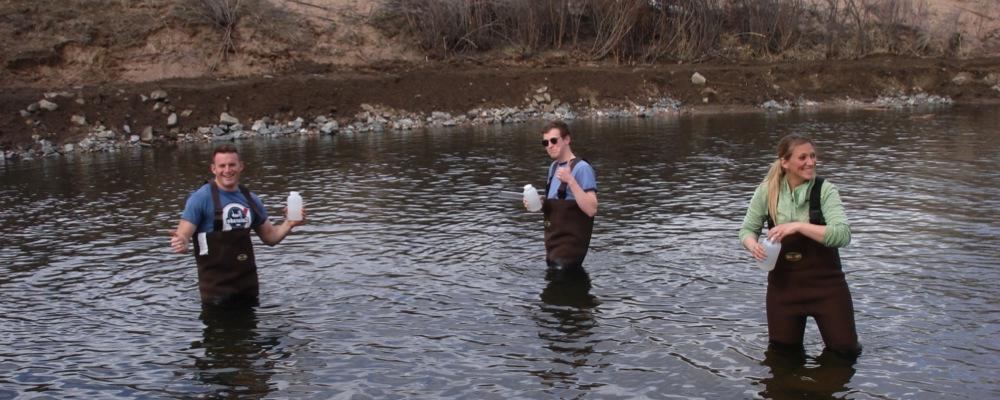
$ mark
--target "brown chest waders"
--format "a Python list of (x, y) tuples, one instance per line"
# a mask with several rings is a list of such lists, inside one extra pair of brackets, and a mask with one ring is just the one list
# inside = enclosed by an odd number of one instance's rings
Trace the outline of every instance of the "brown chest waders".
[[(815, 321), (827, 348), (845, 355), (857, 355), (861, 349), (857, 337), (852, 299), (842, 268), (838, 249), (828, 247), (799, 233), (785, 237), (782, 241), (782, 246), (775, 269), (769, 272), (766, 302), (769, 337), (771, 343), (781, 347), (801, 347), (806, 323), (806, 317), (811, 316)], [(810, 224), (825, 225), (820, 206), (820, 190), (824, 179), (817, 177), (810, 195)], [(773, 220), (768, 216), (768, 228), (774, 227)]]
[[(545, 198), (543, 202), (544, 226), (544, 237), (546, 252), (546, 261), (548, 266), (547, 279), (558, 280), (576, 277), (585, 278), (586, 274), (582, 267), (583, 262), (587, 254), (592, 234), (594, 219), (582, 211), (575, 200), (566, 200), (567, 194), (567, 184), (563, 181), (558, 190), (556, 199)], [(552, 178), (557, 164), (553, 164), (546, 187), (546, 194), (548, 193)], [(573, 159), (570, 163), (570, 171), (574, 168), (579, 160)]]
[[(211, 184), (212, 199), (214, 207), (214, 231), (206, 233), (207, 254), (203, 255), (198, 240), (195, 240), (195, 257), (197, 262), (200, 294), (203, 303), (221, 306), (235, 305), (257, 305), (259, 291), (257, 269), (250, 235), (251, 227), (223, 231), (223, 211), (217, 186), (213, 180)], [(261, 214), (247, 189), (240, 184), (239, 189), (246, 199), (253, 214), (259, 218)]]

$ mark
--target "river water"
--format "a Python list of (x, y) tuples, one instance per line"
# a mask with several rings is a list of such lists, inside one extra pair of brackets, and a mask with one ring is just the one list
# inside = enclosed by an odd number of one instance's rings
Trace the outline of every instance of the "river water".
[[(166, 231), (175, 227), (187, 195), (208, 177), (209, 145), (67, 157), (9, 164), (0, 168), (0, 245), (0, 399), (15, 398), (591, 398), (709, 398), (983, 399), (1000, 397), (1000, 222), (1000, 108), (957, 108), (909, 112), (847, 111), (775, 115), (749, 114), (574, 122), (573, 150), (597, 166), (600, 207), (587, 267), (594, 285), (549, 285), (544, 278), (541, 216), (523, 210), (519, 201), (497, 196), (501, 190), (518, 192), (526, 182), (542, 187), (548, 164), (536, 125), (245, 141), (237, 144), (248, 166), (243, 182), (260, 195), (275, 221), (289, 189), (303, 192), (310, 221), (275, 248), (256, 243), (261, 284), (260, 308), (222, 313), (200, 308), (193, 257), (170, 252)], [(853, 243), (842, 251), (864, 353), (855, 365), (821, 356), (822, 342), (812, 320), (806, 328), (807, 357), (800, 361), (766, 354), (765, 277), (738, 242), (737, 232), (754, 186), (765, 176), (777, 138), (795, 131), (816, 138), (820, 174), (839, 187), (853, 231)]]

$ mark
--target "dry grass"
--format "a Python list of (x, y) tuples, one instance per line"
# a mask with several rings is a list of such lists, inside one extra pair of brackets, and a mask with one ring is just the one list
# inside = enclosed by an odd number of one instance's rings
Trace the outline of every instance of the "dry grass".
[(933, 33), (922, 21), (927, 19), (928, 0), (503, 0), (382, 0), (372, 23), (389, 34), (407, 34), (429, 55), (440, 58), (514, 48), (523, 49), (526, 54), (555, 50), (567, 50), (590, 59), (611, 60), (622, 63), (638, 62), (687, 61), (709, 59), (775, 59), (856, 58), (878, 53), (918, 56), (954, 55), (960, 52), (963, 44), (961, 35)]

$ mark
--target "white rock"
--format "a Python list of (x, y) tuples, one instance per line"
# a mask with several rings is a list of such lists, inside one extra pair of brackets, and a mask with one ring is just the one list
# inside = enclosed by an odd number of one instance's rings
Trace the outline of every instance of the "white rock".
[(87, 124), (86, 119), (84, 116), (80, 115), (74, 115), (71, 117), (71, 121), (73, 124), (80, 125), (85, 125)]
[(153, 128), (150, 126), (146, 126), (143, 130), (140, 136), (140, 140), (144, 142), (149, 142), (153, 140)]
[(954, 77), (951, 81), (957, 85), (965, 85), (975, 80), (972, 74), (968, 72), (961, 72)]
[(691, 82), (696, 85), (703, 85), (707, 82), (706, 78), (696, 71), (692, 76), (691, 78)]
[(224, 112), (220, 114), (220, 123), (227, 125), (234, 125), (239, 123), (239, 119), (231, 115), (226, 112)]
[(178, 122), (178, 117), (176, 113), (171, 113), (167, 119), (167, 126), (170, 127), (176, 126)]
[(335, 121), (330, 121), (324, 124), (321, 126), (320, 131), (326, 134), (330, 134), (336, 131), (338, 127), (338, 123)]
[(163, 90), (155, 90), (150, 94), (150, 98), (153, 100), (162, 100), (167, 98), (167, 92)]
[(43, 99), (38, 102), (39, 107), (42, 109), (49, 111), (54, 111), (58, 109), (58, 105), (56, 103)]

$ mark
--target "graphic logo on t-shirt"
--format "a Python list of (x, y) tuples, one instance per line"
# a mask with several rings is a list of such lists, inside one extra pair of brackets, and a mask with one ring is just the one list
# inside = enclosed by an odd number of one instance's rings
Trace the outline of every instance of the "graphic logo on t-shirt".
[(249, 208), (239, 203), (229, 203), (223, 209), (223, 231), (229, 231), (235, 229), (245, 229), (250, 227), (252, 223), (252, 214)]

